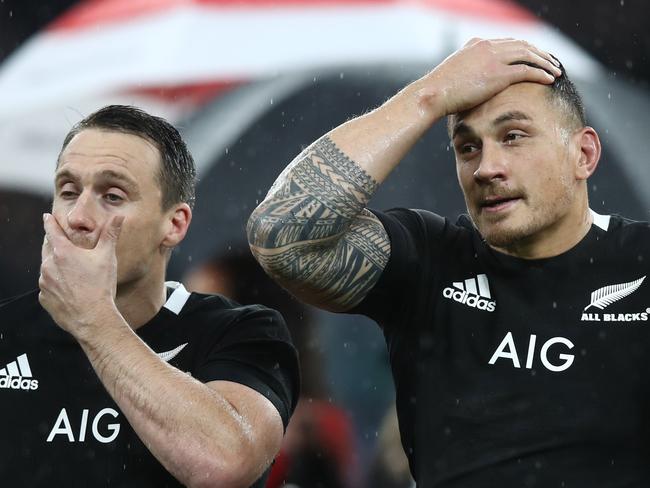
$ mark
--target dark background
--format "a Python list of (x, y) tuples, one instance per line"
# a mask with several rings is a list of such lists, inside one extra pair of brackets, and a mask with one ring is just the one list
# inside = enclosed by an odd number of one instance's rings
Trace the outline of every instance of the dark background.
[[(517, 2), (567, 35), (598, 59), (619, 76), (646, 86), (650, 83), (650, 65), (648, 57), (650, 52), (650, 3), (645, 0), (556, 0), (549, 1), (534, 0), (518, 0)], [(0, 62), (27, 38), (69, 7), (78, 1), (72, 0), (0, 0)]]

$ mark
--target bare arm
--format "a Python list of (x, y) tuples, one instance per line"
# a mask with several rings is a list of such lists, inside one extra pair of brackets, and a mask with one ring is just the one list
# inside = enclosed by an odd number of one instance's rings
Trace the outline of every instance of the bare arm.
[(375, 283), (388, 260), (389, 243), (385, 230), (376, 217), (364, 208), (377, 185), (375, 181), (342, 153), (329, 138), (325, 137), (310, 147), (276, 182), (269, 197), (257, 208), (249, 221), (248, 231), (252, 251), (260, 263), (269, 273), (302, 299), (325, 308), (345, 310), (359, 301)]
[(409, 85), (384, 104), (371, 112), (342, 124), (308, 147), (280, 175), (263, 201), (250, 216), (247, 231), (251, 250), (264, 269), (282, 285), (303, 300), (326, 309), (337, 311), (348, 310), (360, 302), (377, 282), (390, 257), (390, 242), (381, 222), (365, 207), (377, 188), (422, 135), (441, 117), (477, 106), (514, 83), (525, 81), (551, 83), (555, 78), (542, 70), (523, 65), (511, 65), (517, 61), (533, 62), (559, 75), (549, 55), (524, 42), (511, 40), (488, 41), (473, 39), (428, 74)]
[(73, 335), (83, 349), (102, 383), (145, 445), (167, 470), (186, 486), (246, 488), (263, 473), (279, 450), (283, 431), (282, 420), (275, 406), (261, 394), (243, 385), (226, 381), (215, 381), (204, 384), (164, 362), (136, 335), (117, 309), (114, 301), (116, 285), (117, 263), (114, 247), (120, 233), (121, 221), (115, 218), (103, 230), (94, 249), (77, 248), (67, 237), (52, 215), (45, 220), (46, 237), (43, 248), (39, 300), (59, 326)]
[(280, 447), (283, 431), (280, 415), (271, 402), (259, 393), (243, 385), (226, 381), (215, 381), (204, 384), (164, 362), (139, 339), (116, 311), (101, 318), (101, 327), (89, 327), (80, 342), (99, 378), (118, 405), (141, 440), (166, 469), (185, 485), (192, 487), (249, 487), (269, 466)]

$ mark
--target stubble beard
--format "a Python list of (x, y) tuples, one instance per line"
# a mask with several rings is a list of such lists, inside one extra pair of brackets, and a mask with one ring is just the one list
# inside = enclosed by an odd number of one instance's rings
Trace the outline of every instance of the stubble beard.
[[(470, 216), (475, 226), (487, 244), (493, 247), (505, 249), (515, 248), (533, 239), (541, 232), (559, 221), (573, 202), (575, 191), (568, 179), (561, 176), (559, 190), (554, 196), (543, 201), (531, 204), (528, 199), (521, 200), (518, 205), (525, 205), (528, 209), (515, 209), (519, 212), (525, 210), (524, 222), (508, 222), (512, 217), (508, 216), (501, 222), (481, 224), (481, 219), (470, 212)], [(516, 216), (517, 220), (521, 220), (522, 216)]]

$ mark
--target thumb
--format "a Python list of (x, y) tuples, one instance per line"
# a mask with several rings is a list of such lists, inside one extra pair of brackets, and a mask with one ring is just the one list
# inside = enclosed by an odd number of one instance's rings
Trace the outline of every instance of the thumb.
[(102, 245), (108, 245), (112, 247), (115, 247), (121, 233), (122, 225), (125, 218), (124, 216), (114, 216), (104, 228), (101, 234), (98, 242)]

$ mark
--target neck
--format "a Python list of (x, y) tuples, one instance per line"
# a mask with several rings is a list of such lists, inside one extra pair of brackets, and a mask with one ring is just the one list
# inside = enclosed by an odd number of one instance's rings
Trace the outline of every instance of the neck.
[(166, 299), (166, 291), (164, 281), (164, 269), (160, 276), (154, 277), (148, 275), (136, 281), (118, 285), (117, 295), (115, 301), (119, 311), (131, 328), (135, 330), (149, 321), (155, 316), (165, 303)]
[(524, 259), (542, 259), (559, 255), (569, 250), (579, 243), (589, 231), (593, 221), (586, 197), (575, 206), (573, 210), (562, 217), (549, 226), (529, 237), (519, 240), (511, 245), (501, 247), (491, 246), (500, 252)]

